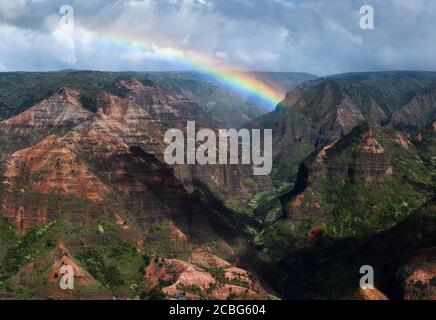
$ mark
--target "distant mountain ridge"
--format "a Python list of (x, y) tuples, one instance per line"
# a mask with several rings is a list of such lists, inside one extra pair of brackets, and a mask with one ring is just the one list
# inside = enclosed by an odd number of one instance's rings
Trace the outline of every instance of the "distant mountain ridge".
[[(245, 122), (253, 119), (269, 111), (264, 105), (249, 97), (242, 96), (225, 88), (211, 77), (194, 72), (114, 72), (80, 71), (71, 70), (60, 72), (14, 72), (0, 73), (0, 119), (6, 119), (27, 109), (58, 91), (62, 87), (68, 87), (81, 91), (81, 103), (90, 111), (95, 112), (97, 108), (97, 95), (103, 90), (116, 95), (122, 96), (127, 93), (125, 89), (118, 86), (118, 82), (133, 77), (146, 86), (156, 86), (179, 95), (196, 104), (215, 121), (217, 125), (223, 128), (239, 127)], [(316, 79), (316, 76), (302, 73), (270, 73), (256, 72), (255, 76), (271, 86), (282, 88), (284, 98), (286, 92), (305, 81)]]
[(435, 99), (436, 81), (436, 72), (369, 72), (338, 75), (305, 82), (288, 93), (284, 101), (271, 113), (262, 116), (246, 124), (250, 128), (273, 128), (274, 140), (274, 148), (276, 159), (276, 177), (295, 176), (300, 162), (313, 151), (336, 138), (348, 133), (356, 126), (363, 121), (411, 134), (417, 133), (436, 119), (436, 103)]

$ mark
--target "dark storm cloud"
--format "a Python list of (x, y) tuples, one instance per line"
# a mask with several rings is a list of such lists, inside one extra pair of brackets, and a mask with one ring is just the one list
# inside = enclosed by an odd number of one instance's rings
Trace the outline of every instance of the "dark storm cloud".
[[(436, 1), (428, 0), (292, 0), (77, 0), (33, 0), (0, 0), (0, 70), (28, 70), (70, 68), (87, 68), (113, 70), (173, 69), (179, 67), (169, 59), (160, 57), (160, 52), (172, 48), (177, 51), (190, 50), (248, 69), (284, 71), (305, 71), (322, 75), (350, 71), (407, 69), (436, 70), (436, 36), (434, 24), (436, 20)], [(159, 48), (152, 52), (143, 52), (137, 48), (100, 48), (88, 40), (85, 29), (104, 30), (108, 28), (116, 28), (127, 34), (152, 40), (152, 44)], [(73, 6), (77, 32), (64, 36), (58, 31), (59, 8), (66, 4)], [(359, 26), (359, 8), (366, 3), (375, 8), (375, 30), (361, 30)]]

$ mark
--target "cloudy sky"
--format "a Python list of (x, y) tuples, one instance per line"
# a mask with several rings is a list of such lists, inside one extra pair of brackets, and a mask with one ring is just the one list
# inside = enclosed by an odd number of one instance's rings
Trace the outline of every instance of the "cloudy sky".
[[(176, 70), (189, 69), (194, 67), (186, 62), (202, 64), (202, 59), (236, 69), (279, 71), (302, 71), (323, 75), (353, 71), (384, 70), (436, 70), (436, 1), (430, 0), (0, 0), (0, 71), (79, 69), (108, 70)], [(362, 30), (359, 24), (361, 16), (359, 9), (366, 4), (372, 5), (375, 15), (375, 30)]]

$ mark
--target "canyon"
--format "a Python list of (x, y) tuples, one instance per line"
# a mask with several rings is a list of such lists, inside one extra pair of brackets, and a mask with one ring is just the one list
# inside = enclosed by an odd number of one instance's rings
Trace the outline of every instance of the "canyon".
[[(346, 74), (294, 83), (291, 76), (277, 75), (277, 85), (293, 82), (283, 100), (273, 112), (247, 117), (247, 106), (253, 104), (236, 97), (241, 109), (233, 122), (222, 115), (233, 107), (223, 98), (223, 110), (209, 109), (208, 92), (222, 92), (214, 85), (191, 74), (110, 74), (86, 72), (59, 74), (41, 75), (23, 75), (32, 103), (23, 107), (19, 102), (22, 95), (10, 74), (0, 75), (11, 83), (0, 91), (0, 100), (12, 107), (11, 97), (16, 97), (17, 108), (2, 108), (3, 119), (0, 123), (1, 200), (0, 241), (0, 298), (79, 299), (299, 299), (434, 299), (434, 248), (436, 244), (434, 223), (435, 101), (436, 75), (423, 72), (393, 72)], [(198, 164), (165, 161), (165, 151), (172, 142), (164, 135), (172, 128), (183, 134), (188, 130), (187, 121), (195, 121), (199, 128), (215, 133), (223, 123), (253, 130), (272, 130), (272, 171), (270, 175), (253, 175), (253, 164), (239, 162)], [(361, 265), (373, 265), (383, 276), (377, 277), (376, 292), (361, 293), (356, 276)], [(70, 292), (58, 288), (59, 274), (56, 269), (65, 263), (71, 264), (77, 276), (77, 290)], [(53, 81), (57, 86), (42, 96), (40, 90)], [(266, 81), (274, 81), (274, 75), (268, 75)]]

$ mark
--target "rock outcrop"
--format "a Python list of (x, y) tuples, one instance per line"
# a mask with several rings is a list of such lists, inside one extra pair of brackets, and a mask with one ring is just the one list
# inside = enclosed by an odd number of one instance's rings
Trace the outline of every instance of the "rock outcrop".
[(371, 289), (361, 289), (359, 290), (359, 294), (362, 298), (363, 300), (372, 301), (384, 301), (389, 300), (384, 293), (383, 293), (379, 290), (375, 288)]
[(14, 153), (8, 160), (5, 165), (4, 176), (6, 179), (3, 183), (7, 185), (10, 190), (23, 189), (42, 194), (64, 195), (65, 196), (72, 195), (76, 197), (93, 201), (101, 201), (106, 195), (110, 193), (110, 189), (94, 175), (91, 171), (63, 142), (61, 138), (51, 135), (35, 146), (28, 149), (21, 150)]
[(264, 300), (269, 298), (267, 293), (256, 279), (245, 270), (233, 266), (229, 263), (201, 249), (193, 252), (188, 262), (174, 259), (163, 259), (155, 258), (148, 267), (144, 270), (144, 280), (147, 286), (151, 288), (159, 288), (159, 284), (166, 284), (159, 289), (170, 299), (187, 299), (192, 300), (205, 299), (224, 300), (229, 299), (252, 300)]
[[(316, 152), (301, 165), (299, 177), (296, 183), (296, 187), (292, 193), (292, 198), (288, 204), (288, 213), (295, 214), (308, 210), (314, 211), (325, 210), (325, 206), (321, 205), (322, 200), (319, 195), (319, 190), (323, 190), (326, 184), (333, 182), (346, 184), (361, 183), (368, 185), (371, 184), (381, 183), (394, 175), (394, 167), (392, 161), (392, 154), (386, 151), (379, 141), (379, 137), (384, 137), (384, 133), (378, 128), (372, 127), (369, 124), (365, 123), (354, 129), (351, 133), (340, 139), (338, 139)], [(328, 194), (324, 200), (328, 201)], [(376, 136), (374, 130), (378, 132)]]
[[(278, 172), (277, 176), (280, 180), (295, 179), (300, 162), (311, 153), (317, 149), (329, 144), (347, 134), (355, 127), (366, 121), (372, 125), (397, 130), (407, 134), (415, 134), (428, 126), (431, 122), (435, 120), (436, 110), (434, 83), (425, 81), (421, 82), (420, 74), (408, 73), (357, 73), (330, 77), (306, 82), (287, 94), (286, 99), (271, 113), (249, 122), (248, 126), (254, 128), (272, 128), (274, 133), (274, 151), (275, 161)], [(402, 80), (402, 85), (397, 84), (398, 79)]]
[(2, 209), (5, 215), (17, 228), (21, 232), (25, 232), (29, 227), (48, 222), (56, 218), (65, 210), (75, 210), (74, 198), (89, 201), (89, 206), (97, 206), (112, 192), (111, 188), (101, 181), (77, 155), (65, 145), (61, 138), (51, 135), (33, 147), (15, 152), (5, 163), (3, 173)]
[(92, 118), (93, 114), (85, 109), (83, 107), (79, 100), (80, 93), (76, 90), (67, 88), (62, 88), (55, 94), (13, 118), (0, 122), (0, 131), (1, 135), (0, 142), (0, 150), (4, 151), (15, 151), (22, 148), (27, 147), (39, 142), (50, 134), (56, 134), (60, 135), (67, 132), (76, 126)]
[(397, 276), (403, 285), (404, 291), (404, 300), (436, 300), (436, 248), (432, 248), (428, 248), (415, 251), (409, 254), (408, 261), (403, 265), (402, 265), (397, 273)]
[(421, 130), (429, 125), (429, 120), (435, 120), (436, 96), (436, 90), (430, 90), (425, 92), (421, 92), (412, 97), (412, 99), (398, 110), (394, 112), (388, 125), (391, 129), (416, 132)]
[(197, 125), (201, 127), (211, 127), (213, 124), (211, 117), (197, 104), (184, 96), (153, 84), (144, 85), (133, 77), (129, 79), (120, 81), (119, 86), (128, 89), (129, 91), (126, 98), (134, 102), (152, 116), (155, 120), (172, 125), (186, 125), (186, 121), (196, 121)]
[[(102, 299), (109, 299), (111, 294), (103, 287), (80, 265), (76, 261), (64, 243), (60, 242), (47, 256), (33, 261), (20, 269), (16, 278), (13, 279), (14, 282), (23, 286), (31, 286), (37, 291), (41, 299), (56, 300), (66, 300), (89, 299), (97, 300)], [(61, 273), (61, 267), (66, 267), (71, 268), (73, 281), (73, 289), (66, 290), (61, 288), (60, 284), (61, 280), (68, 283), (68, 280), (61, 279), (65, 274)], [(32, 276), (36, 273), (45, 280), (45, 284), (36, 284), (32, 282)]]

